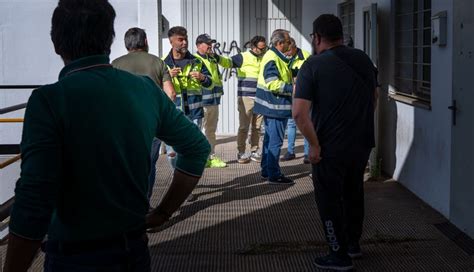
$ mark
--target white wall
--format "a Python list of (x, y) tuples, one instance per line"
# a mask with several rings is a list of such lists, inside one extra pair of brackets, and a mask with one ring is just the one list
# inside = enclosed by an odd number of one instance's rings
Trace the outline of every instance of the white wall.
[(342, 0), (302, 0), (302, 14), (301, 12), (302, 20), (302, 37), (302, 41), (301, 48), (306, 50), (312, 53), (312, 48), (310, 39), (309, 34), (313, 32), (313, 22), (319, 15), (324, 14), (332, 14), (337, 15), (337, 4)]
[[(60, 57), (56, 55), (50, 37), (51, 17), (57, 1), (45, 0), (30, 0), (26, 1), (10, 0), (0, 0), (0, 85), (40, 85), (55, 82), (63, 65)], [(151, 53), (158, 54), (158, 13), (157, 0), (111, 0), (117, 15), (115, 25), (116, 39), (112, 46), (111, 59), (127, 53), (122, 38), (128, 28), (137, 26), (146, 29)], [(19, 175), (19, 163), (0, 170), (0, 204), (13, 195), (14, 183)], [(0, 108), (27, 102), (32, 90), (10, 90), (0, 89)], [(21, 139), (22, 124), (16, 123), (0, 124), (0, 144), (19, 144)], [(25, 110), (21, 110), (0, 116), (2, 118), (22, 118)]]
[[(180, 0), (162, 0), (162, 14), (164, 18), (168, 23), (169, 27), (165, 29), (165, 31), (162, 36), (162, 43), (163, 47), (162, 54), (167, 55), (171, 49), (171, 46), (168, 39), (167, 34), (168, 29), (174, 26), (182, 26), (183, 22), (182, 17), (182, 6)], [(191, 43), (191, 47), (192, 45), (194, 43)]]
[[(57, 2), (48, 0), (31, 0), (27, 1), (3, 0), (0, 3), (0, 85), (40, 85), (55, 82), (63, 65), (60, 57), (55, 54), (53, 45), (50, 39), (51, 17)], [(123, 37), (128, 28), (137, 26), (146, 29), (151, 53), (158, 54), (158, 13), (157, 0), (111, 0), (117, 15), (115, 23), (116, 38), (112, 46), (111, 60), (126, 53)], [(0, 89), (0, 108), (26, 102), (32, 90), (8, 90)], [(0, 144), (19, 144), (21, 136), (21, 124), (0, 124)], [(1, 116), (2, 117), (23, 117), (24, 110)]]
[(453, 10), (452, 1), (432, 0), (432, 15), (444, 10), (448, 11), (448, 45), (444, 47), (432, 46), (431, 59), (431, 110), (422, 109), (396, 102), (397, 113), (396, 124), (397, 131), (396, 136), (396, 165), (394, 173), (394, 177), (434, 208), (449, 218), (451, 158), (451, 112), (447, 109), (452, 99), (452, 32), (452, 18)]
[[(393, 0), (355, 0), (355, 47), (362, 49), (363, 45), (363, 9), (373, 3), (378, 3), (379, 47), (379, 79), (382, 84), (383, 93), (380, 100), (381, 114), (381, 147), (384, 170), (433, 207), (449, 218), (450, 176), (451, 115), (447, 108), (451, 104), (452, 90), (452, 41), (445, 47), (432, 47), (431, 96), (431, 111), (392, 101), (387, 101), (386, 93), (389, 85), (393, 80), (393, 61), (394, 37), (389, 33), (393, 33), (393, 23), (390, 18), (392, 10)], [(303, 20), (302, 33), (312, 33), (312, 21), (322, 13), (330, 13), (337, 14), (337, 4), (342, 1), (308, 0), (303, 0), (303, 9), (302, 14)], [(448, 10), (448, 29), (452, 29), (452, 1), (432, 0), (432, 15), (443, 10)], [(306, 38), (301, 46), (306, 49), (311, 49), (310, 43)], [(452, 40), (450, 32), (447, 40)]]

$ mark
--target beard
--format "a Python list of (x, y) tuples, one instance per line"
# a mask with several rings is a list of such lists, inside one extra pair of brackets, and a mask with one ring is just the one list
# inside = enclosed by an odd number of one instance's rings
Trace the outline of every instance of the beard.
[(174, 47), (174, 50), (182, 54), (184, 54), (188, 52), (188, 51), (187, 47)]

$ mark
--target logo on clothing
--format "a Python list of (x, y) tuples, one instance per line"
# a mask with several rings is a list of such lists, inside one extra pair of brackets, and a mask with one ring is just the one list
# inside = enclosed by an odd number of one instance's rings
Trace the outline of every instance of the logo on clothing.
[(340, 247), (337, 241), (337, 237), (336, 237), (334, 228), (333, 224), (331, 220), (327, 220), (326, 222), (325, 220), (325, 224), (327, 232), (327, 237), (329, 242), (329, 246), (330, 246), (332, 250), (337, 252), (340, 248)]

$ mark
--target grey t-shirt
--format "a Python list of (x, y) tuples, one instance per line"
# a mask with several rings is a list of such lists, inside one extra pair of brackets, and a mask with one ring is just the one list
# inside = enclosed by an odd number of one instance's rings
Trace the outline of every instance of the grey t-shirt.
[(165, 63), (158, 57), (148, 53), (144, 51), (135, 51), (129, 53), (114, 60), (112, 64), (115, 68), (119, 69), (135, 74), (140, 75), (144, 75), (150, 77), (161, 89), (163, 86), (163, 82), (167, 81), (171, 81), (168, 69)]

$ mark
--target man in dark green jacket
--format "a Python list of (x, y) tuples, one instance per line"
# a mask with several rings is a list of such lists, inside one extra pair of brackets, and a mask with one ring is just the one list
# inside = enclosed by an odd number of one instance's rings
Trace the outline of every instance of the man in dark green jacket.
[[(150, 258), (147, 245), (146, 229), (153, 231), (167, 220), (179, 207), (189, 195), (201, 176), (210, 151), (210, 146), (198, 127), (188, 120), (148, 77), (141, 77), (113, 68), (109, 63), (110, 46), (113, 40), (115, 11), (107, 0), (60, 0), (53, 14), (51, 35), (56, 51), (66, 63), (59, 76), (59, 81), (34, 90), (28, 102), (21, 145), (22, 159), (21, 177), (16, 187), (16, 200), (11, 214), (10, 234), (5, 267), (6, 271), (27, 271), (46, 234), (48, 239), (42, 248), (46, 252), (44, 271), (150, 271)], [(161, 203), (148, 216), (147, 179), (150, 168), (150, 148), (154, 136), (170, 144), (177, 152), (176, 168), (172, 182)]]

